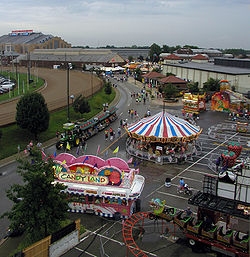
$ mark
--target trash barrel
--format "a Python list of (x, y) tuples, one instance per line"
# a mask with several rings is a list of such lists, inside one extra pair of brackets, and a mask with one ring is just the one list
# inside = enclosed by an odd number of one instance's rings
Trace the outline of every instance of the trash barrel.
[(171, 185), (171, 178), (166, 178), (165, 182), (165, 186), (168, 187), (172, 186)]

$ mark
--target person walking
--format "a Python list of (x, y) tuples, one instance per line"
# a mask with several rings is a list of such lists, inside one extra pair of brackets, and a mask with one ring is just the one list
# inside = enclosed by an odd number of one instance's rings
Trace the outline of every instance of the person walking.
[(113, 129), (111, 127), (109, 132), (110, 134), (110, 141), (114, 140), (113, 139), (113, 135), (114, 135), (113, 133)]
[(106, 142), (108, 139), (109, 131), (107, 130), (105, 130), (105, 138)]
[(119, 126), (117, 130), (118, 137), (122, 136), (121, 135), (121, 128)]

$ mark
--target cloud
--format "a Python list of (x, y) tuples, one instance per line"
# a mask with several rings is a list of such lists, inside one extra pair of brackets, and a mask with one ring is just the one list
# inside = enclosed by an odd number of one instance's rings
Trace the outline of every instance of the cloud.
[(2, 0), (0, 5), (5, 7), (0, 9), (0, 35), (8, 33), (12, 30), (17, 29), (32, 29), (48, 34), (58, 35), (74, 45), (101, 45), (112, 44), (121, 46), (134, 44), (139, 45), (145, 45), (154, 42), (161, 44), (173, 45), (190, 43), (207, 47), (236, 47), (249, 48), (250, 36), (248, 32), (249, 16), (249, 0), (208, 0), (129, 0), (125, 1), (119, 0), (75, 0), (71, 1), (61, 0), (42, 0), (38, 1), (30, 0)]

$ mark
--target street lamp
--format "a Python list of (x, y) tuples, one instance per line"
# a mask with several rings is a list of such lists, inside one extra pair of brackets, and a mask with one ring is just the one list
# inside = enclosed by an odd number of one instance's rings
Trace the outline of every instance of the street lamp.
[(70, 119), (69, 116), (69, 72), (71, 68), (72, 70), (72, 65), (71, 63), (67, 63), (67, 121), (68, 123)]

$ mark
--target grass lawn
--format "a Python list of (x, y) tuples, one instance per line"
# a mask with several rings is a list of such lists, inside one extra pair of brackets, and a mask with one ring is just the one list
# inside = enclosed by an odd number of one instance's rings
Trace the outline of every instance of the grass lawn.
[[(11, 251), (11, 254), (10, 252), (9, 257), (11, 257), (15, 254), (30, 246), (35, 243), (34, 238), (32, 238), (26, 235), (26, 233), (24, 233), (21, 237), (21, 241), (18, 245), (16, 249)], [(60, 222), (60, 226), (59, 227), (55, 232), (68, 225), (73, 222), (71, 221), (73, 220), (67, 219), (65, 220)], [(85, 227), (81, 224), (80, 225), (80, 234), (82, 234), (86, 231)], [(13, 238), (9, 239), (12, 240), (13, 240)]]
[(19, 81), (19, 91), (18, 88), (18, 79), (16, 79), (16, 73), (6, 72), (0, 72), (0, 75), (2, 75), (6, 77), (8, 79), (10, 79), (17, 82), (16, 83), (14, 90), (4, 94), (0, 95), (0, 101), (8, 100), (9, 99), (22, 95), (27, 91), (32, 92), (42, 86), (43, 86), (44, 82), (44, 80), (38, 77), (38, 78), (32, 75), (30, 77), (31, 80), (33, 80), (33, 84), (32, 82), (28, 87), (27, 82), (27, 74), (22, 73), (18, 73)]
[[(22, 152), (30, 141), (30, 140), (34, 140), (34, 136), (26, 130), (20, 128), (15, 124), (0, 128), (2, 132), (2, 137), (0, 140), (0, 159), (2, 159), (17, 153), (17, 146), (20, 145)], [(96, 93), (93, 97), (88, 99), (91, 107), (91, 112), (82, 115), (74, 112), (73, 108), (70, 107), (70, 120), (75, 121), (81, 119), (87, 120), (91, 118), (97, 114), (102, 110), (102, 103), (111, 103), (115, 96), (115, 92), (112, 88), (112, 93), (109, 95), (105, 94), (103, 87), (99, 92)], [(52, 113), (50, 113), (50, 122), (48, 130), (38, 135), (38, 141), (42, 142), (42, 143), (52, 138), (54, 138), (57, 130), (60, 132), (62, 131), (62, 125), (67, 122), (67, 108), (63, 109)]]

